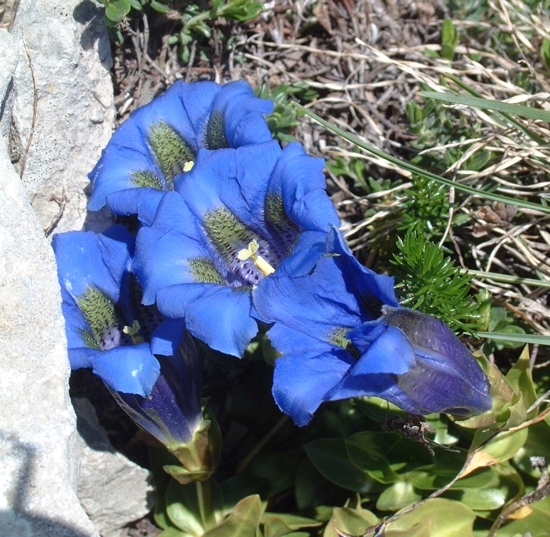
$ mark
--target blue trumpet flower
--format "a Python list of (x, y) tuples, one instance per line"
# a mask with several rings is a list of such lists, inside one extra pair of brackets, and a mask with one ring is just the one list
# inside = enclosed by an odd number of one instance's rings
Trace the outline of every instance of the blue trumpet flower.
[[(161, 371), (148, 396), (111, 391), (121, 408), (140, 426), (154, 436), (170, 450), (175, 452), (180, 446), (190, 444), (196, 432), (200, 429), (203, 419), (201, 408), (199, 353), (189, 333), (182, 331), (181, 341), (169, 353), (157, 354)], [(161, 351), (153, 343), (152, 350)]]
[(273, 110), (274, 102), (255, 97), (249, 84), (243, 81), (232, 82), (221, 86), (213, 82), (200, 82), (189, 84), (178, 81), (165, 92), (150, 103), (138, 109), (117, 129), (95, 167), (89, 175), (92, 191), (89, 206), (89, 210), (100, 210), (106, 203), (115, 214), (124, 215), (136, 214), (139, 207), (141, 216), (145, 220), (154, 213), (162, 192), (172, 190), (175, 177), (188, 171), (192, 166), (201, 147), (211, 149), (233, 148), (271, 141), (272, 136), (264, 117)]
[(89, 232), (72, 232), (56, 235), (53, 241), (62, 293), (69, 357), (72, 369), (89, 368), (103, 380), (121, 406), (137, 424), (149, 432), (171, 449), (190, 442), (202, 421), (200, 392), (199, 355), (182, 321), (164, 320), (155, 306), (141, 306), (141, 290), (129, 268), (134, 249), (134, 239), (123, 226), (114, 226), (99, 235)]
[(297, 425), (306, 425), (322, 402), (365, 396), (381, 397), (414, 414), (444, 412), (464, 416), (489, 410), (492, 405), (487, 378), (471, 354), (444, 323), (434, 317), (400, 307), (393, 291), (393, 278), (376, 273), (358, 264), (335, 228), (329, 233), (326, 242), (295, 249), (293, 255), (283, 262), (276, 273), (262, 280), (253, 292), (253, 302), (261, 320), (272, 325), (268, 333), (271, 342), (282, 356), (276, 360), (273, 387), (274, 398), (281, 410), (292, 417)]
[(161, 312), (170, 318), (183, 318), (189, 331), (214, 349), (236, 356), (242, 356), (247, 345), (257, 332), (257, 322), (251, 315), (251, 290), (265, 277), (275, 271), (303, 235), (325, 235), (329, 225), (338, 225), (339, 220), (331, 200), (326, 194), (322, 160), (309, 157), (298, 143), (289, 144), (283, 151), (275, 140), (268, 143), (245, 146), (235, 149), (201, 150), (191, 171), (176, 178), (174, 191), (164, 195), (151, 226), (143, 226), (138, 233), (133, 269), (143, 287), (145, 304), (156, 302)]

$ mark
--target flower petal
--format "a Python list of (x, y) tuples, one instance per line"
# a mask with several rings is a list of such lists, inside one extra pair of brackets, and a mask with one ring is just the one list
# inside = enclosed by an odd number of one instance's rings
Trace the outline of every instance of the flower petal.
[[(230, 147), (234, 148), (247, 145), (263, 143), (272, 140), (272, 135), (264, 116), (270, 114), (275, 106), (273, 101), (258, 98), (254, 96), (251, 86), (246, 81), (235, 81), (224, 85), (213, 103), (209, 128), (207, 134), (207, 146), (211, 149), (219, 149), (225, 147)], [(211, 124), (217, 122), (216, 127)]]
[(160, 311), (168, 317), (184, 319), (188, 330), (192, 335), (208, 344), (212, 348), (221, 352), (238, 357), (242, 357), (247, 346), (258, 331), (256, 322), (250, 315), (251, 303), (250, 292), (242, 288), (234, 288), (213, 284), (186, 284), (165, 287), (157, 293), (157, 303)]
[(69, 232), (55, 235), (52, 244), (56, 258), (59, 281), (69, 294), (75, 298), (83, 294), (90, 285), (97, 287), (114, 301), (118, 300), (121, 280), (124, 274), (128, 269), (130, 258), (133, 253), (133, 238), (123, 226), (113, 226), (100, 235), (90, 232)]
[(155, 156), (151, 142), (152, 130), (161, 125), (166, 125), (192, 153), (197, 154), (215, 96), (220, 90), (220, 86), (212, 82), (202, 82), (191, 84), (176, 82), (165, 92), (147, 105), (136, 110), (116, 131), (95, 167), (89, 175), (92, 186), (92, 194), (89, 204), (89, 210), (99, 210), (105, 205), (108, 195), (117, 191), (140, 187), (146, 184), (153, 185), (162, 190), (168, 190), (171, 178), (166, 176), (166, 170), (163, 171), (163, 156)]
[(356, 375), (383, 373), (390, 373), (398, 375), (403, 375), (413, 368), (416, 362), (415, 350), (403, 332), (397, 328), (380, 323), (377, 326), (382, 329), (371, 331), (365, 338), (357, 335), (360, 330), (370, 323), (366, 323), (361, 327), (346, 335), (358, 349), (366, 349), (352, 370), (351, 374)]
[(152, 353), (149, 344), (145, 343), (140, 345), (116, 347), (108, 351), (95, 351), (92, 360), (94, 373), (98, 376), (112, 389), (123, 393), (140, 395), (144, 397), (149, 395), (160, 373), (160, 366), (158, 361)]
[[(344, 377), (351, 366), (352, 360), (351, 356), (343, 350), (330, 350), (317, 344), (307, 352), (287, 355), (276, 360), (273, 385), (273, 396), (280, 409), (291, 417), (298, 426), (304, 426), (310, 421), (315, 411), (325, 399), (328, 392)], [(314, 341), (309, 343), (315, 345)]]
[[(268, 196), (279, 196), (282, 200), (285, 213), (288, 218), (299, 227), (300, 231), (312, 230), (321, 231), (327, 231), (329, 225), (339, 227), (340, 221), (332, 200), (326, 193), (326, 181), (323, 172), (324, 160), (309, 156), (299, 143), (294, 142), (287, 145), (278, 161), (269, 183), (268, 190)], [(267, 210), (265, 216), (269, 216)]]

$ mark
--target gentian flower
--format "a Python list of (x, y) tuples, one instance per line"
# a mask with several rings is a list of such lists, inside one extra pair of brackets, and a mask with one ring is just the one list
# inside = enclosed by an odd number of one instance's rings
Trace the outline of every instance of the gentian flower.
[[(177, 451), (181, 446), (191, 443), (195, 434), (199, 430), (202, 420), (200, 385), (199, 353), (193, 341), (188, 332), (184, 332), (180, 343), (167, 355), (157, 355), (161, 368), (161, 372), (148, 396), (111, 391), (121, 408), (140, 426), (154, 436), (172, 452)], [(153, 350), (160, 351), (152, 344)]]
[(255, 97), (249, 84), (243, 81), (232, 82), (221, 86), (213, 82), (200, 82), (189, 84), (178, 81), (165, 92), (148, 104), (135, 111), (115, 132), (97, 164), (89, 175), (92, 191), (88, 209), (95, 211), (107, 204), (115, 214), (124, 215), (136, 214), (139, 206), (141, 217), (145, 219), (153, 214), (162, 192), (172, 190), (174, 177), (191, 169), (201, 147), (210, 149), (233, 148), (271, 141), (272, 136), (264, 117), (273, 110), (274, 102)]
[(399, 306), (393, 290), (393, 278), (377, 274), (361, 265), (351, 254), (337, 230), (332, 229), (325, 243), (307, 244), (297, 247), (292, 256), (283, 262), (276, 273), (262, 280), (253, 292), (254, 305), (261, 320), (272, 325), (267, 335), (281, 355), (276, 361), (272, 394), (281, 410), (292, 417), (297, 425), (306, 425), (322, 402), (362, 396), (375, 396), (388, 400), (406, 411), (416, 414), (443, 412), (464, 416), (489, 410), (492, 405), (487, 378), (471, 354), (444, 323), (433, 317)]
[(72, 232), (56, 235), (53, 241), (63, 299), (62, 307), (65, 319), (71, 369), (90, 368), (113, 390), (145, 396), (150, 393), (160, 371), (159, 363), (152, 353), (149, 343), (141, 342), (123, 327), (131, 327), (135, 318), (130, 290), (129, 271), (130, 262), (134, 247), (134, 239), (123, 226), (114, 226), (99, 236), (89, 232)]
[(252, 318), (250, 292), (257, 283), (275, 270), (289, 254), (302, 235), (325, 235), (329, 225), (338, 225), (339, 220), (331, 200), (326, 194), (322, 160), (309, 157), (298, 143), (289, 144), (283, 151), (275, 141), (232, 149), (201, 150), (193, 169), (175, 180), (175, 192), (167, 192), (160, 203), (152, 225), (140, 228), (136, 244), (136, 256), (132, 268), (143, 287), (145, 304), (156, 302), (162, 313), (171, 318), (183, 318), (189, 331), (214, 349), (240, 357), (258, 330), (256, 320)]
[(129, 272), (130, 261), (134, 251), (134, 239), (123, 226), (114, 226), (98, 236), (91, 232), (72, 232), (56, 235), (53, 241), (62, 293), (69, 357), (72, 369), (89, 368), (103, 380), (121, 406), (134, 420), (171, 449), (191, 441), (202, 420), (200, 397), (199, 357), (181, 322), (164, 321), (155, 306), (141, 306), (141, 291), (134, 275)]

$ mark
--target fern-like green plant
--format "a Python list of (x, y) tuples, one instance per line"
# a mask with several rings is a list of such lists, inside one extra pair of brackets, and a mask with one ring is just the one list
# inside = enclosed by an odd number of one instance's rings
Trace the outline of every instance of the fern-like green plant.
[(407, 233), (415, 231), (428, 237), (440, 237), (446, 227), (450, 208), (448, 188), (444, 185), (439, 184), (425, 177), (414, 174), (411, 179), (412, 187), (406, 191), (407, 197), (402, 206), (403, 218), (398, 226), (398, 230), (406, 231)]
[(451, 329), (471, 333), (478, 329), (480, 317), (479, 310), (480, 305), (470, 295), (472, 276), (463, 273), (450, 257), (446, 256), (438, 245), (430, 241), (421, 233), (413, 231), (406, 234), (404, 239), (398, 239), (397, 246), (399, 253), (394, 255), (391, 261), (398, 282), (396, 286), (402, 305), (439, 317), (451, 327)]

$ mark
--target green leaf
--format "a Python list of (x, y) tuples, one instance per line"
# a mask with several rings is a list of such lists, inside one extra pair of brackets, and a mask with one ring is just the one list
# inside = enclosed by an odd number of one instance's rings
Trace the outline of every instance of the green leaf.
[(227, 519), (215, 528), (210, 530), (203, 534), (203, 537), (257, 537), (261, 517), (263, 509), (259, 495), (252, 495), (241, 500), (235, 507)]
[[(393, 521), (389, 522), (385, 533), (385, 537), (397, 537), (401, 532), (424, 529), (428, 532), (424, 535), (431, 537), (471, 537), (473, 524), (476, 516), (470, 508), (458, 502), (444, 499), (433, 499), (427, 501), (412, 511)], [(408, 533), (402, 533), (406, 535), (413, 535)]]
[(381, 522), (372, 512), (358, 506), (354, 509), (347, 507), (342, 508), (338, 507), (334, 508), (330, 519), (326, 526), (323, 537), (338, 537), (335, 528), (350, 535), (359, 536), (365, 534), (367, 529)]
[(318, 527), (322, 523), (316, 520), (285, 513), (264, 513), (261, 520), (264, 527), (264, 537), (280, 537), (287, 536), (296, 530), (307, 528)]
[(380, 433), (369, 431), (353, 434), (345, 443), (350, 461), (357, 467), (381, 483), (386, 484), (393, 483), (401, 479), (399, 475), (392, 470), (386, 455), (393, 445), (400, 441), (400, 437), (392, 433)]
[(366, 493), (372, 490), (375, 486), (372, 479), (369, 475), (359, 469), (349, 458), (345, 439), (320, 439), (303, 446), (310, 460), (319, 473), (328, 480), (343, 488), (357, 492)]
[(164, 530), (160, 533), (158, 537), (189, 537), (190, 534), (181, 531), (173, 527), (171, 527)]
[(166, 492), (166, 511), (171, 523), (181, 530), (192, 535), (202, 535), (204, 531), (201, 518), (197, 497), (196, 487), (194, 483), (184, 486), (172, 479), (168, 485)]
[(459, 42), (459, 37), (454, 27), (452, 19), (445, 18), (442, 28), (442, 39), (441, 56), (449, 61), (453, 59), (455, 49)]
[(537, 396), (531, 373), (529, 348), (526, 345), (519, 358), (507, 374), (506, 377), (516, 393), (521, 393), (523, 397), (523, 402), (527, 410), (537, 399)]
[(550, 525), (550, 514), (544, 504), (547, 504), (548, 497), (545, 501), (526, 508), (533, 510), (530, 514), (524, 518), (513, 520), (499, 528), (498, 533), (498, 537), (515, 537), (529, 535), (532, 537), (548, 537)]
[(547, 69), (550, 70), (550, 40), (545, 38), (542, 40), (541, 49), (541, 54), (545, 62)]
[(114, 22), (120, 22), (130, 12), (131, 8), (130, 0), (110, 0), (105, 10), (105, 16), (109, 19)]
[(229, 18), (235, 20), (243, 22), (252, 19), (259, 15), (264, 8), (264, 6), (262, 2), (251, 0), (230, 0), (225, 6), (221, 6), (217, 11), (216, 16)]
[(442, 93), (430, 91), (422, 91), (418, 94), (423, 97), (456, 104), (469, 106), (476, 108), (495, 111), (543, 121), (550, 122), (550, 112), (522, 105), (513, 104), (465, 95), (456, 95), (448, 93)]
[(162, 13), (168, 13), (170, 10), (169, 6), (166, 5), (161, 3), (156, 0), (151, 0), (150, 3), (151, 3), (151, 7), (156, 11)]
[[(499, 433), (482, 447), (475, 450), (471, 459), (462, 471), (466, 475), (477, 469), (495, 465), (505, 461), (513, 457), (523, 446), (527, 438), (528, 432), (528, 428), (524, 428), (517, 431)], [(479, 446), (482, 442), (486, 441), (487, 435), (487, 431), (479, 429), (474, 437), (472, 446)]]
[(396, 511), (420, 500), (423, 497), (417, 493), (412, 484), (404, 482), (398, 482), (385, 489), (379, 497), (376, 503), (376, 509), (383, 511)]

